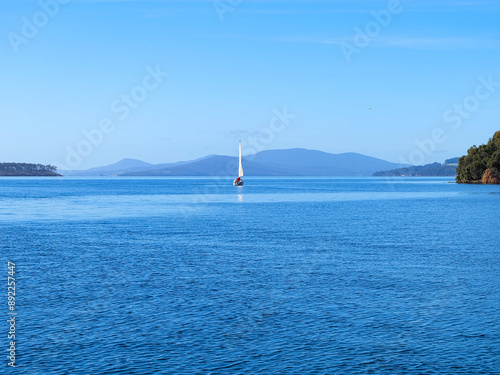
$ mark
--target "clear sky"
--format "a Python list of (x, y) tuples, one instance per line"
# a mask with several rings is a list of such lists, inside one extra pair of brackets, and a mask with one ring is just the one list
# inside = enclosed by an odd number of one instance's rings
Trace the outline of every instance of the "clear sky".
[(252, 0), (155, 0), (58, 0), (18, 0), (2, 2), (0, 16), (0, 100), (2, 132), (0, 139), (0, 161), (53, 163), (79, 169), (113, 163), (125, 157), (156, 163), (192, 159), (211, 154), (237, 154), (237, 139), (242, 141), (245, 154), (257, 149), (310, 148), (334, 153), (357, 152), (391, 161), (433, 162), (464, 154), (469, 146), (486, 142), (500, 126), (500, 1), (434, 0), (409, 1), (329, 0), (278, 1)]

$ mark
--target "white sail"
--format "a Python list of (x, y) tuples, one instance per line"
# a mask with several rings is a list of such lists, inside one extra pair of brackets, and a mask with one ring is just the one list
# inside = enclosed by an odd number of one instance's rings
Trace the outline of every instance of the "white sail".
[(243, 177), (244, 176), (242, 164), (242, 160), (241, 145), (241, 140), (239, 143), (239, 177)]

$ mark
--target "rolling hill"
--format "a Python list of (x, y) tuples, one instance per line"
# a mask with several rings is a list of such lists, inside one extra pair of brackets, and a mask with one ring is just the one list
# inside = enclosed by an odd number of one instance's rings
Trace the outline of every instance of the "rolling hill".
[[(333, 154), (320, 151), (301, 149), (266, 150), (250, 156), (244, 156), (243, 161), (246, 176), (372, 176), (376, 171), (394, 169), (402, 166), (400, 165), (357, 153), (351, 153)], [(152, 164), (133, 159), (126, 159), (111, 165), (80, 171), (61, 171), (62, 175), (71, 176), (218, 176), (235, 176), (237, 172), (237, 158), (229, 156), (211, 155), (193, 161), (159, 164)]]

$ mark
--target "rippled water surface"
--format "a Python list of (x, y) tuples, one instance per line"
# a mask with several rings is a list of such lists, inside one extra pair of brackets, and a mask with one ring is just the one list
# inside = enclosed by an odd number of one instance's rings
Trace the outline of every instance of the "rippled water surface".
[[(230, 180), (147, 178), (106, 178), (84, 179), (4, 178), (0, 180), (0, 224), (1, 256), (6, 280), (8, 260), (17, 264), (17, 370), (7, 369), (7, 358), (0, 366), (6, 371), (27, 374), (426, 374), (500, 374), (500, 186), (456, 185), (449, 179), (297, 179), (247, 178), (244, 188), (233, 187)], [(9, 347), (4, 334), (4, 352)]]

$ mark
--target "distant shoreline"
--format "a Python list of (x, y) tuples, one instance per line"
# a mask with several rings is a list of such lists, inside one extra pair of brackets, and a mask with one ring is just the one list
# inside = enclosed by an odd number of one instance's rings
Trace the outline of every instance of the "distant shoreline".
[(57, 172), (57, 167), (51, 165), (47, 165), (26, 163), (15, 163), (11, 162), (9, 163), (0, 163), (0, 177), (62, 177), (62, 175)]
[(64, 177), (63, 175), (56, 173), (54, 174), (0, 174), (0, 177)]

